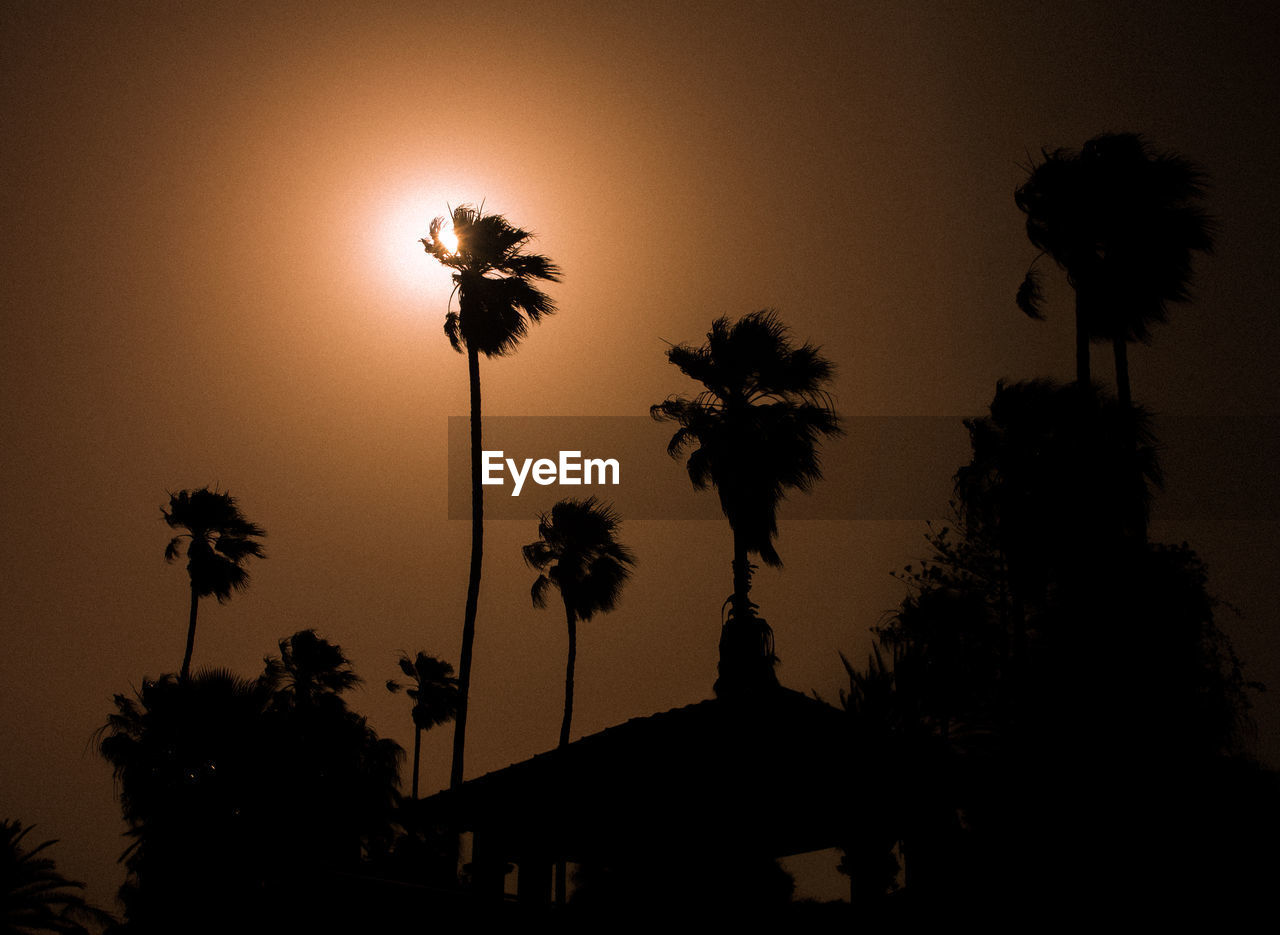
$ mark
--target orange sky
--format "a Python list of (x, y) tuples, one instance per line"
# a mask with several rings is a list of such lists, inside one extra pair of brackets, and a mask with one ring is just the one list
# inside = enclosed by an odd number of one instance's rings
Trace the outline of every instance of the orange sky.
[[(776, 306), (799, 337), (821, 343), (840, 368), (833, 394), (844, 416), (963, 416), (983, 411), (998, 378), (1073, 377), (1072, 322), (1063, 288), (1042, 325), (1019, 314), (1012, 296), (1033, 254), (1011, 195), (1039, 147), (1076, 146), (1101, 131), (1137, 131), (1200, 162), (1212, 176), (1219, 251), (1197, 267), (1197, 300), (1131, 356), (1135, 397), (1160, 415), (1174, 511), (1157, 509), (1153, 535), (1200, 548), (1216, 591), (1243, 612), (1223, 620), (1255, 678), (1280, 686), (1274, 454), (1278, 334), (1276, 16), (1263, 4), (1233, 4), (1230, 12), (1189, 4), (900, 3), (726, 4), (721, 8), (639, 3), (609, 13), (592, 4), (379, 4), (374, 15), (340, 4), (16, 3), (0, 12), (4, 185), (0, 435), (2, 695), (0, 810), (61, 839), (59, 866), (106, 902), (119, 882), (120, 822), (108, 768), (91, 750), (114, 693), (179, 666), (188, 601), (184, 569), (163, 564), (165, 491), (217, 483), (269, 534), (249, 591), (201, 611), (194, 663), (255, 672), (280, 637), (309, 626), (346, 648), (368, 685), (352, 701), (384, 733), (412, 746), (406, 702), (381, 689), (401, 649), (457, 657), (470, 526), (446, 518), (447, 417), (467, 413), (466, 366), (441, 335), (449, 282), (412, 241), (448, 203), (479, 202), (540, 234), (534, 246), (564, 267), (558, 314), (532, 330), (517, 356), (481, 365), (488, 415), (643, 415), (651, 403), (690, 388), (664, 358), (665, 342), (700, 342), (713, 317)], [(624, 521), (623, 534), (640, 562), (618, 610), (581, 628), (574, 735), (708, 696), (714, 675), (719, 606), (730, 589), (727, 523)], [(838, 650), (860, 659), (871, 627), (902, 595), (889, 571), (923, 554), (923, 523), (783, 521), (783, 572), (762, 571), (754, 594), (776, 630), (784, 684), (834, 697), (842, 679)], [(472, 776), (552, 746), (559, 722), (565, 633), (558, 615), (529, 608), (530, 573), (518, 556), (547, 500), (488, 528), (466, 761)], [(448, 728), (425, 738), (424, 789), (447, 780)], [(1265, 752), (1280, 762), (1280, 705), (1265, 695), (1258, 708)], [(1214, 445), (1192, 434), (1193, 416), (1223, 423)], [(942, 515), (953, 457), (933, 465)], [(1215, 503), (1208, 517), (1179, 521), (1198, 502)]]

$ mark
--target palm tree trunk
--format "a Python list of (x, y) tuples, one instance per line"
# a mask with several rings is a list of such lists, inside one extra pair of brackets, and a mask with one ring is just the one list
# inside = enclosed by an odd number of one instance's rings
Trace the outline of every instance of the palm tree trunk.
[(732, 599), (733, 617), (744, 622), (751, 617), (749, 593), (751, 585), (751, 574), (745, 538), (736, 528), (733, 532), (734, 557), (732, 562), (733, 584), (733, 595)]
[(411, 789), (411, 796), (414, 801), (418, 800), (419, 789), (420, 748), (422, 729), (415, 725), (415, 735)]
[(198, 604), (199, 597), (194, 581), (191, 587), (191, 599), (188, 628), (184, 658), (181, 666), (179, 680), (184, 683), (188, 678), (191, 660), (193, 655), (194, 643), (196, 628)]
[(1076, 379), (1079, 386), (1082, 390), (1087, 390), (1091, 385), (1089, 334), (1084, 312), (1084, 307), (1078, 288), (1075, 295), (1076, 358)]
[(469, 576), (459, 668), (459, 700), (453, 742), (450, 788), (457, 789), (463, 782), (464, 753), (471, 665), (480, 582), (483, 547), (483, 488), (481, 480), (481, 396), (478, 353), (473, 347), (467, 347), (470, 394), (470, 418), (472, 510), (472, 535)]
[(566, 615), (568, 631), (568, 653), (565, 680), (565, 691), (564, 710), (560, 734), (559, 743), (562, 747), (568, 745), (573, 707), (574, 673), (576, 657), (576, 619), (566, 600)]
[(1134, 535), (1144, 543), (1147, 538), (1147, 505), (1144, 497), (1139, 495), (1145, 483), (1138, 463), (1137, 414), (1133, 411), (1127, 352), (1127, 340), (1119, 337), (1113, 340), (1116, 371), (1117, 396), (1122, 412), (1128, 421), (1130, 436), (1128, 441), (1130, 453), (1134, 456), (1135, 496), (1131, 526)]
[[(565, 606), (568, 631), (568, 652), (566, 670), (564, 711), (560, 734), (559, 747), (568, 746), (573, 706), (574, 674), (576, 659), (576, 617), (566, 600)], [(555, 900), (557, 905), (563, 906), (567, 900), (567, 865), (564, 857), (561, 855), (557, 857), (555, 873)]]
[(1124, 338), (1118, 337), (1113, 340), (1116, 371), (1116, 377), (1117, 397), (1124, 412), (1128, 412), (1131, 406), (1131, 397), (1129, 373), (1127, 357), (1127, 342)]
[(720, 642), (719, 677), (714, 688), (718, 696), (733, 695), (777, 685), (773, 667), (774, 661), (769, 643), (767, 624), (756, 617), (749, 595), (751, 584), (751, 571), (745, 537), (734, 529), (733, 590), (730, 618), (722, 628)]

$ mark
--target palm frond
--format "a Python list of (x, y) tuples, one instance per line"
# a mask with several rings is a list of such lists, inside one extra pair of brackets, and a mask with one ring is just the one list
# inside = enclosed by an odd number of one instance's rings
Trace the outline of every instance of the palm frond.
[(1043, 306), (1043, 291), (1039, 273), (1033, 269), (1028, 270), (1016, 293), (1015, 301), (1019, 309), (1028, 316), (1036, 320), (1044, 321)]

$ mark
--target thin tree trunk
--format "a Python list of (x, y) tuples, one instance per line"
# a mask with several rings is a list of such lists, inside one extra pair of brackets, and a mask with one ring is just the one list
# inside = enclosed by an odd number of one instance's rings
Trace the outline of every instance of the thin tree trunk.
[(188, 680), (190, 665), (193, 654), (197, 618), (198, 602), (199, 598), (196, 587), (193, 581), (191, 588), (191, 599), (188, 628), (184, 658), (181, 666), (179, 679), (182, 683)]
[(732, 600), (733, 616), (741, 621), (745, 621), (751, 617), (749, 593), (751, 585), (751, 573), (745, 539), (739, 531), (733, 530), (734, 555), (732, 564), (733, 582), (733, 595)]
[(1088, 390), (1091, 385), (1089, 335), (1085, 318), (1084, 307), (1077, 287), (1075, 298), (1076, 354), (1076, 380), (1081, 389)]
[(559, 743), (562, 747), (568, 745), (573, 707), (574, 673), (576, 658), (576, 620), (575, 615), (566, 602), (566, 613), (568, 632), (568, 653), (565, 680), (565, 690), (564, 711), (560, 734)]
[(411, 798), (416, 801), (419, 796), (419, 778), (420, 756), (420, 749), (422, 729), (415, 725), (415, 737), (413, 759), (412, 781), (411, 786)]
[[(560, 734), (559, 747), (568, 746), (573, 706), (574, 674), (576, 659), (576, 618), (567, 601), (565, 606), (568, 631), (568, 651), (565, 680), (565, 692), (564, 711)], [(557, 905), (564, 906), (567, 900), (567, 864), (563, 854), (557, 856), (555, 872), (555, 901)]]
[(457, 789), (463, 782), (464, 754), (470, 677), (483, 549), (483, 487), (481, 481), (481, 397), (478, 352), (468, 345), (467, 352), (470, 389), (470, 418), (472, 510), (472, 535), (469, 576), (459, 668), (459, 701), (454, 730), (450, 788)]
[(1147, 538), (1147, 504), (1144, 496), (1145, 482), (1138, 462), (1137, 413), (1133, 411), (1127, 353), (1127, 341), (1122, 338), (1115, 338), (1113, 342), (1116, 370), (1117, 397), (1129, 428), (1130, 436), (1128, 440), (1129, 450), (1134, 459), (1135, 484), (1134, 489), (1136, 499), (1133, 506), (1132, 526), (1134, 535), (1144, 543)]
[(1131, 406), (1130, 382), (1127, 355), (1127, 342), (1124, 338), (1118, 337), (1113, 340), (1116, 371), (1116, 378), (1117, 396), (1123, 411), (1127, 413)]

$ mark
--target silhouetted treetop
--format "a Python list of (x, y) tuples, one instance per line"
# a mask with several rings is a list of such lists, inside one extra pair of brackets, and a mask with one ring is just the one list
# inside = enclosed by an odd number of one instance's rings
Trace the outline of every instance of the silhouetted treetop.
[(183, 490), (171, 495), (168, 509), (162, 509), (163, 517), (170, 528), (186, 530), (172, 538), (165, 549), (166, 561), (173, 562), (181, 552), (183, 540), (187, 540), (186, 553), (192, 586), (198, 597), (214, 596), (224, 603), (233, 591), (247, 587), (249, 573), (243, 562), (250, 557), (263, 557), (264, 553), (258, 539), (266, 535), (265, 530), (245, 519), (232, 495), (205, 487), (197, 490)]
[(524, 252), (534, 235), (509, 223), (503, 215), (487, 214), (469, 204), (454, 208), (448, 221), (457, 240), (456, 250), (442, 237), (446, 219), (438, 216), (431, 223), (428, 237), (421, 240), (427, 252), (451, 271), (459, 299), (459, 311), (447, 313), (444, 329), (451, 344), (458, 352), (465, 346), (491, 357), (512, 353), (527, 332), (527, 319), (534, 322), (556, 311), (552, 299), (533, 285), (534, 280), (560, 281), (561, 269), (544, 256)]
[[(1198, 203), (1205, 193), (1206, 177), (1202, 170), (1178, 154), (1156, 152), (1136, 134), (1105, 134), (1089, 140), (1079, 152), (1062, 148), (1046, 154), (1014, 196), (1025, 215), (1029, 241), (1066, 271), (1070, 283), (1080, 296), (1090, 338), (1147, 341), (1151, 324), (1165, 321), (1168, 303), (1185, 301), (1189, 296), (1193, 253), (1213, 250), (1212, 222)], [(1019, 291), (1019, 306), (1032, 317), (1042, 317), (1040, 288), (1033, 268)]]
[(598, 611), (611, 612), (636, 560), (630, 550), (616, 540), (620, 521), (615, 511), (592, 496), (584, 500), (568, 498), (557, 502), (550, 511), (539, 516), (538, 540), (521, 548), (525, 562), (540, 573), (532, 588), (531, 595), (535, 607), (544, 607), (547, 589), (553, 585), (559, 590), (566, 607), (577, 619), (588, 620)]
[(668, 360), (706, 389), (692, 397), (674, 395), (650, 408), (653, 418), (678, 424), (667, 449), (674, 458), (688, 451), (687, 470), (696, 489), (715, 486), (732, 529), (743, 536), (745, 547), (771, 566), (782, 563), (771, 541), (777, 536), (776, 510), (788, 489), (808, 490), (821, 476), (819, 445), (822, 437), (840, 434), (839, 421), (825, 387), (834, 374), (834, 366), (814, 344), (793, 345), (787, 327), (772, 309), (746, 315), (736, 323), (723, 316), (715, 321), (704, 345), (673, 345), (667, 352)]

